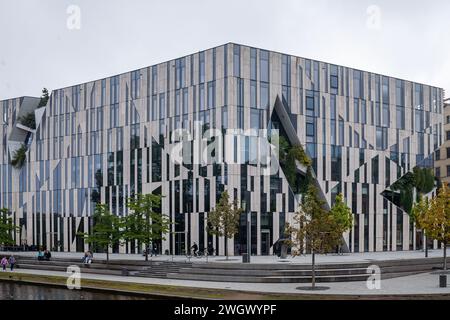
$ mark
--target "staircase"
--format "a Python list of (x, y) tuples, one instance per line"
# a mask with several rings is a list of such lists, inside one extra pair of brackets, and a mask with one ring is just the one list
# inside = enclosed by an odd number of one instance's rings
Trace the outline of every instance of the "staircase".
[(156, 261), (152, 262), (150, 266), (144, 267), (140, 271), (131, 273), (134, 276), (144, 277), (159, 278), (167, 278), (168, 273), (175, 274), (183, 273), (182, 269), (188, 269), (192, 267), (192, 263), (173, 262), (163, 261)]

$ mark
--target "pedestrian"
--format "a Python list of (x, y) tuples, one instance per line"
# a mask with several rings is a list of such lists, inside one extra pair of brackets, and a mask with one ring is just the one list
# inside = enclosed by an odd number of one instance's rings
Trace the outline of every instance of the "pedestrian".
[(6, 257), (3, 257), (1, 261), (0, 262), (0, 263), (2, 266), (3, 271), (6, 271), (6, 267), (8, 263), (8, 261)]
[(193, 250), (193, 255), (196, 256), (197, 256), (198, 246), (195, 241), (193, 245), (191, 248), (192, 252)]
[(14, 256), (12, 254), (9, 259), (10, 268), (11, 272), (13, 272), (14, 266), (16, 262), (16, 260)]

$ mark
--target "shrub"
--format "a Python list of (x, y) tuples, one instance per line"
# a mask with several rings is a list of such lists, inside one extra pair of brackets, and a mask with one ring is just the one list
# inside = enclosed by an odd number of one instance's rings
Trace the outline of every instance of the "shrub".
[(18, 169), (22, 167), (24, 164), (26, 160), (26, 156), (27, 148), (25, 145), (22, 145), (14, 154), (12, 159), (11, 160), (11, 165)]
[(34, 112), (31, 112), (25, 115), (26, 116), (20, 117), (18, 118), (18, 122), (27, 127), (32, 129), (36, 129), (36, 125), (35, 116)]

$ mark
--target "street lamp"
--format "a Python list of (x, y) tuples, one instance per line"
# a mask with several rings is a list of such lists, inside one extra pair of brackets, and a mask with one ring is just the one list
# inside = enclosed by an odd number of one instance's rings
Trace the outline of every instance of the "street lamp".
[(245, 197), (242, 201), (242, 207), (245, 214), (246, 212), (247, 218), (247, 242), (246, 240), (247, 248), (247, 254), (248, 255), (244, 256), (243, 262), (246, 263), (250, 263), (251, 249), (251, 214), (249, 210), (247, 210), (247, 197)]

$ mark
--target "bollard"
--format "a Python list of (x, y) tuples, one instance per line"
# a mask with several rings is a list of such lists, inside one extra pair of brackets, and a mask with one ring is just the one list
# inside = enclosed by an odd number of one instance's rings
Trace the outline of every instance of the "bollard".
[(447, 286), (447, 275), (445, 274), (440, 274), (439, 277), (439, 287), (444, 288), (448, 287)]

